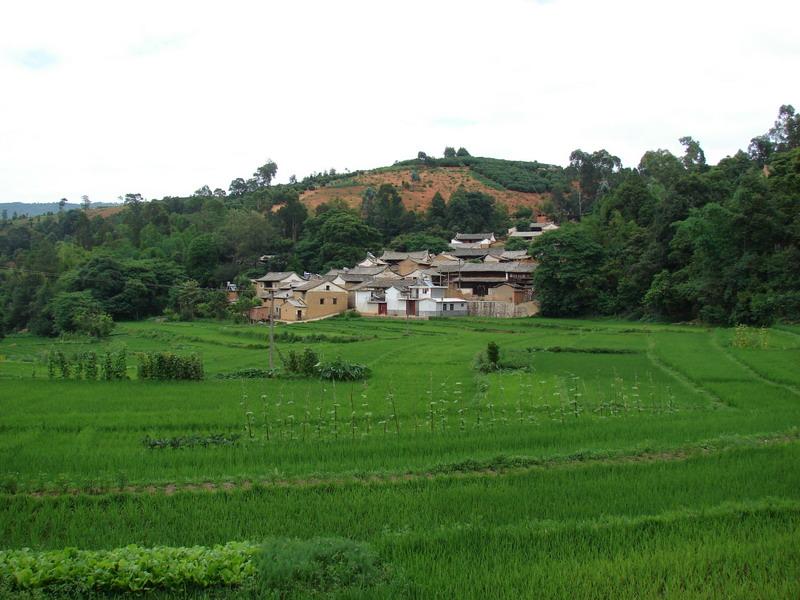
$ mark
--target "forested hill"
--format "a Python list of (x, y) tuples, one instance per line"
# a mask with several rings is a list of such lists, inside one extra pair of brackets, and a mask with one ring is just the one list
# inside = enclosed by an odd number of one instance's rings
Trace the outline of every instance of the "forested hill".
[(54, 215), (0, 220), (0, 328), (5, 331), (29, 328), (41, 334), (107, 330), (108, 319), (134, 319), (163, 314), (225, 317), (230, 313), (219, 286), (230, 280), (247, 287), (248, 279), (270, 270), (322, 271), (355, 264), (368, 252), (382, 249), (442, 251), (454, 232), (505, 231), (510, 225), (525, 227), (539, 210), (565, 226), (540, 237), (530, 250), (540, 263), (535, 276), (536, 291), (546, 315), (616, 315), (674, 320), (698, 319), (716, 323), (768, 323), (778, 319), (800, 320), (800, 118), (788, 104), (768, 132), (752, 139), (746, 150), (709, 166), (699, 142), (685, 136), (681, 157), (657, 148), (645, 153), (636, 167), (627, 167), (607, 150), (572, 152), (567, 167), (472, 157), (466, 150), (447, 148), (440, 159), (420, 152), (417, 158), (370, 172), (319, 173), (282, 185), (272, 185), (278, 166), (269, 160), (248, 178), (234, 178), (227, 190), (203, 186), (190, 196), (147, 201), (136, 193), (126, 194), (121, 209), (62, 210)]
[[(65, 201), (65, 202), (28, 203), (26, 202), (12, 202), (0, 203), (0, 219), (6, 220), (18, 217), (45, 215), (51, 213), (56, 213), (80, 208), (84, 205)], [(112, 207), (116, 204), (107, 202), (105, 203), (91, 203), (90, 206), (95, 209)]]

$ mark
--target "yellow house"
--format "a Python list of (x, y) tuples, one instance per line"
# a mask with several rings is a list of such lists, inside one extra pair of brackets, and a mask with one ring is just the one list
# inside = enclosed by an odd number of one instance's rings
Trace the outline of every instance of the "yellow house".
[(280, 306), (280, 319), (286, 321), (300, 321), (317, 319), (341, 313), (347, 311), (348, 297), (347, 290), (328, 279), (314, 279), (294, 287), (291, 298)]

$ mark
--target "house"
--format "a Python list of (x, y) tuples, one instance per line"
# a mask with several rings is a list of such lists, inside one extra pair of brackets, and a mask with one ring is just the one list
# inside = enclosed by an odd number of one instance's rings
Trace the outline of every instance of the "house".
[(510, 228), (508, 231), (508, 237), (511, 238), (522, 239), (529, 242), (548, 231), (559, 229), (559, 227), (553, 223), (545, 220), (541, 221), (537, 220), (537, 222), (530, 223), (527, 231), (520, 231), (515, 227)]
[(372, 267), (385, 265), (388, 264), (379, 258), (375, 257), (372, 253), (368, 252), (366, 258), (357, 264), (357, 267)]
[(435, 266), (439, 264), (453, 262), (457, 262), (457, 257), (451, 252), (443, 252), (432, 257), (431, 262), (431, 266)]
[(388, 307), (386, 295), (386, 290), (397, 285), (406, 285), (414, 283), (414, 280), (409, 280), (394, 278), (376, 278), (358, 284), (350, 288), (349, 292), (351, 299), (349, 302), (356, 311), (363, 315), (374, 316), (388, 316)]
[(514, 283), (504, 283), (488, 289), (487, 299), (492, 301), (507, 302), (517, 305), (532, 300), (532, 289), (523, 287)]
[(419, 301), (418, 311), (418, 315), (422, 317), (444, 317), (467, 316), (468, 312), (467, 301), (462, 298), (456, 298), (445, 297), (439, 298), (426, 299)]
[(234, 283), (227, 281), (225, 287), (225, 292), (228, 303), (232, 304), (238, 301), (239, 297), (239, 293), (238, 286)]
[(465, 263), (457, 265), (440, 265), (436, 272), (431, 273), (433, 282), (442, 285), (446, 285), (452, 289), (455, 288), (465, 295), (482, 297), (488, 295), (488, 290), (501, 284), (508, 283), (516, 284), (526, 290), (532, 288), (532, 274), (536, 267), (533, 263), (513, 262), (484, 262), (480, 263)]
[(484, 262), (529, 262), (533, 259), (528, 255), (527, 250), (515, 250), (511, 251), (502, 249), (504, 250), (500, 253), (488, 253), (484, 259)]
[(504, 252), (504, 248), (500, 247), (490, 248), (486, 247), (482, 248), (460, 247), (451, 251), (449, 254), (453, 256), (457, 260), (468, 261), (472, 260), (477, 261), (483, 261), (490, 255), (499, 257)]
[(379, 259), (390, 265), (390, 269), (402, 277), (412, 277), (419, 273), (431, 265), (432, 257), (429, 251), (425, 250), (416, 252), (397, 252), (385, 251)]
[(497, 240), (496, 239), (493, 233), (473, 233), (469, 234), (461, 233), (457, 233), (450, 243), (453, 248), (457, 247), (460, 245), (470, 244), (474, 247), (488, 247)]
[(347, 311), (348, 297), (348, 291), (327, 278), (317, 278), (296, 286), (292, 289), (292, 296), (280, 305), (280, 321), (300, 321), (317, 319), (341, 313)]
[(252, 280), (256, 288), (256, 296), (264, 300), (269, 298), (275, 291), (289, 289), (306, 281), (295, 272), (271, 272), (259, 278)]
[(336, 285), (349, 289), (360, 283), (367, 281), (374, 278), (390, 278), (399, 279), (400, 276), (391, 271), (388, 265), (380, 265), (373, 267), (356, 267), (349, 269), (340, 271), (332, 280)]

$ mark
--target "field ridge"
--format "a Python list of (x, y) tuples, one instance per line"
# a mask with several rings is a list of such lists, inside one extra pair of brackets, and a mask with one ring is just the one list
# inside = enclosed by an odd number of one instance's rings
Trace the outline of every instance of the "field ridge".
[(499, 456), (486, 460), (468, 460), (435, 466), (426, 470), (401, 472), (340, 474), (333, 476), (322, 476), (260, 479), (246, 478), (237, 480), (164, 483), (144, 483), (122, 486), (64, 487), (57, 489), (20, 489), (7, 495), (25, 495), (35, 497), (56, 497), (60, 496), (122, 494), (152, 495), (157, 494), (171, 495), (181, 492), (199, 492), (212, 493), (251, 489), (255, 487), (302, 488), (341, 486), (353, 484), (382, 485), (446, 478), (494, 477), (540, 470), (575, 468), (592, 465), (617, 465), (629, 463), (653, 463), (682, 461), (701, 456), (708, 456), (738, 449), (794, 444), (800, 441), (800, 429), (793, 428), (784, 432), (754, 436), (723, 436), (680, 447), (656, 450), (644, 449), (633, 452), (605, 451), (593, 452), (585, 451), (562, 456), (543, 458), (520, 456), (515, 457)]

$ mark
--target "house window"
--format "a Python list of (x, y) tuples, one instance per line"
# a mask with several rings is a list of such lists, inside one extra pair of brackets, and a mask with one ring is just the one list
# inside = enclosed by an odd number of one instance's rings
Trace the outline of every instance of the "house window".
[(326, 291), (330, 291), (330, 285), (326, 285), (325, 288)]
[(325, 298), (320, 298), (319, 304), (322, 305), (325, 303)]

